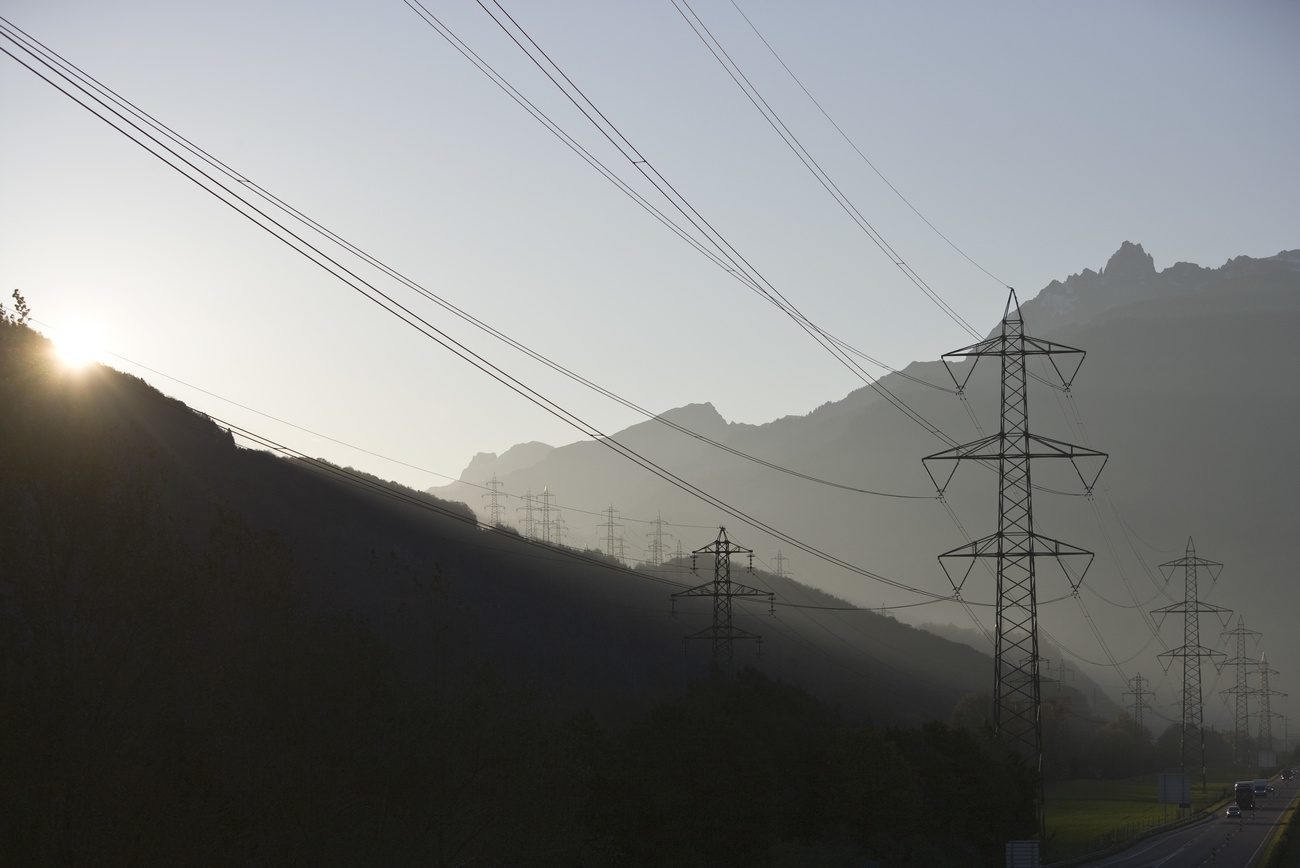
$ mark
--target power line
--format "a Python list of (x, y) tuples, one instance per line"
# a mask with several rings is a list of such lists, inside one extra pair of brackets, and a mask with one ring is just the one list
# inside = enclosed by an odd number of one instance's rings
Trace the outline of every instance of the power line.
[(879, 248), (913, 285), (919, 289), (950, 319), (977, 339), (982, 336), (935, 291), (931, 288), (861, 213), (780, 118), (685, 0), (672, 0), (674, 6), (701, 41), (781, 139), (857, 226)]
[(786, 63), (736, 2), (731, 0), (733, 6), (767, 48), (771, 54), (827, 120), (858, 155), (907, 207), (957, 253), (986, 275), (1005, 287), (1010, 288), (1006, 283), (972, 258), (929, 221), (884, 175), (831, 116)]
[(74, 87), (177, 161), (171, 161), (88, 104), (5, 48), (0, 50), (67, 95), (206, 192), (391, 315), (534, 404), (674, 486), (761, 531), (847, 571), (934, 600), (948, 599), (945, 595), (915, 587), (858, 566), (793, 537), (727, 503), (642, 456), (473, 351), (324, 252), (245, 199), (123, 115), (60, 69), (55, 68), (6, 30), (0, 29), (5, 36)]
[[(715, 229), (685, 197), (669, 182), (651, 164), (516, 21), (494, 0), (494, 4), (505, 20), (478, 0), (480, 6), (500, 28), (587, 119), (672, 205), (713, 246), (719, 257), (745, 278), (741, 281), (755, 293), (782, 311), (823, 348), (910, 419), (944, 442), (951, 444), (955, 442), (886, 388), (873, 376), (856, 364), (840, 346), (804, 315)], [(406, 0), (407, 4), (433, 26), (431, 19), (435, 20), (417, 0)], [(439, 32), (446, 27), (438, 21)]]

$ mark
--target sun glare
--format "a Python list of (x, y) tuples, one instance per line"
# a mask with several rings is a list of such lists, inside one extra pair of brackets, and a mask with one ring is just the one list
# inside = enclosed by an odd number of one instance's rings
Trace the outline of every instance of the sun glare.
[(52, 337), (60, 360), (65, 366), (73, 368), (80, 368), (94, 361), (98, 353), (97, 343), (92, 334), (86, 329), (82, 327), (74, 327)]

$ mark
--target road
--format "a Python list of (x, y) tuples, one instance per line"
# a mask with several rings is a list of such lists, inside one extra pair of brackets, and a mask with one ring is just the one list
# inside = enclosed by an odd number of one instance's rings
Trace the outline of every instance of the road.
[(1286, 806), (1297, 797), (1297, 781), (1277, 781), (1273, 782), (1276, 790), (1271, 797), (1258, 799), (1256, 809), (1244, 811), (1240, 819), (1226, 817), (1222, 808), (1215, 817), (1142, 840), (1120, 853), (1081, 864), (1078, 868), (1211, 868), (1255, 868)]

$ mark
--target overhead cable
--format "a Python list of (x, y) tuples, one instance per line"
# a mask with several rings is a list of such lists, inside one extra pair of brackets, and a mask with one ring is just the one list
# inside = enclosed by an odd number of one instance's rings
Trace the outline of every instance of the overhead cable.
[(620, 454), (659, 478), (759, 530), (833, 565), (878, 582), (934, 600), (946, 600), (947, 596), (911, 585), (858, 566), (796, 538), (731, 505), (642, 456), (473, 351), (303, 238), (254, 204), (246, 200), (130, 118), (125, 117), (119, 110), (13, 36), (8, 22), (0, 19), (7, 26), (0, 33), (109, 114), (102, 114), (59, 83), (7, 49), (0, 50), (64, 93), (200, 188), (380, 308), (535, 405)]

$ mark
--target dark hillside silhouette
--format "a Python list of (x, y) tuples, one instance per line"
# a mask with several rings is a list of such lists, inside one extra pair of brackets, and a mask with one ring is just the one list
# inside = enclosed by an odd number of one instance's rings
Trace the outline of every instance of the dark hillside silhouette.
[[(100, 366), (66, 371), (37, 333), (6, 319), (0, 329), (0, 719), (0, 854), (10, 863), (642, 865), (715, 863), (719, 848), (763, 865), (781, 848), (901, 853), (899, 864), (935, 864), (934, 855), (991, 852), (992, 837), (1022, 828), (1025, 817), (1004, 811), (995, 827), (955, 826), (943, 841), (923, 840), (924, 830), (819, 808), (921, 757), (902, 744), (888, 766), (868, 756), (857, 780), (824, 775), (827, 761), (869, 718), (881, 726), (941, 719), (987, 672), (988, 658), (875, 613), (843, 613), (834, 631), (819, 630), (797, 609), (737, 616), (764, 639), (763, 657), (737, 652), (769, 673), (748, 670), (734, 685), (686, 685), (708, 670), (682, 650), (682, 637), (709, 623), (702, 610), (667, 613), (677, 565), (657, 571), (616, 569), (605, 559), (531, 545), (514, 534), (480, 527), (467, 507), (331, 466), (239, 448), (228, 431), (135, 378)], [(687, 776), (659, 776), (666, 738), (698, 739), (692, 772), (768, 769), (737, 791), (736, 811), (771, 819), (767, 829), (738, 848), (726, 847), (734, 831), (699, 825), (643, 839), (645, 817), (700, 795)], [(839, 606), (833, 597), (759, 573), (748, 579), (804, 605)], [(982, 750), (971, 740), (964, 764), (976, 770)]]

